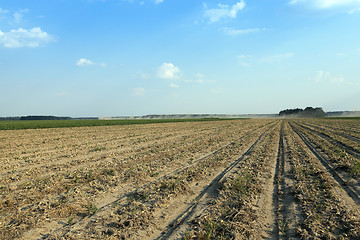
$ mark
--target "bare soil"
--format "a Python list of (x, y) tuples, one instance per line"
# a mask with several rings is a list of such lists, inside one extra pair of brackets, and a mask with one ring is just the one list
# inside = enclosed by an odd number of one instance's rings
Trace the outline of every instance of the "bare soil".
[(171, 123), (143, 125), (0, 131), (0, 239), (360, 239), (360, 214), (359, 189), (360, 163), (357, 155), (359, 143), (360, 122), (344, 120), (291, 120), (262, 119), (258, 120), (235, 120), (212, 122)]

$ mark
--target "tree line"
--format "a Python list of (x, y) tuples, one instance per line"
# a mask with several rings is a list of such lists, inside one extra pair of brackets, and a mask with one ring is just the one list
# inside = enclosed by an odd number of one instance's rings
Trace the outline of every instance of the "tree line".
[(304, 109), (297, 108), (295, 109), (289, 109), (283, 110), (279, 112), (279, 117), (287, 117), (306, 118), (322, 118), (326, 116), (326, 114), (321, 107), (315, 107), (317, 108), (310, 107), (308, 107)]
[(0, 121), (8, 121), (25, 120), (69, 120), (73, 118), (69, 117), (65, 117), (49, 116), (22, 116), (20, 117), (2, 117), (1, 116)]

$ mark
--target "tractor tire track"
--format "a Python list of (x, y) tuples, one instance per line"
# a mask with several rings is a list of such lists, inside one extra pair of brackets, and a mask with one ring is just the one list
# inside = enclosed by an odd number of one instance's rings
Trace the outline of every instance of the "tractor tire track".
[(274, 181), (274, 186), (273, 203), (275, 214), (276, 220), (273, 231), (272, 239), (279, 239), (283, 240), (292, 239), (297, 239), (296, 229), (301, 223), (303, 219), (303, 214), (301, 209), (296, 199), (291, 190), (294, 185), (294, 181), (291, 175), (292, 168), (293, 168), (290, 155), (289, 157), (287, 137), (284, 129), (288, 127), (283, 125), (288, 123), (283, 122), (280, 131), (279, 144), (276, 165)]
[(187, 209), (174, 219), (168, 227), (162, 234), (162, 235), (157, 237), (158, 240), (163, 239), (177, 239), (183, 237), (184, 232), (186, 232), (188, 223), (193, 219), (200, 215), (201, 215), (211, 200), (216, 194), (219, 187), (223, 181), (233, 173), (236, 169), (241, 167), (241, 162), (252, 153), (252, 152), (263, 140), (266, 134), (278, 124), (278, 122), (265, 131), (259, 137), (242, 156), (233, 162), (211, 181), (211, 183), (202, 191), (200, 193), (196, 198), (196, 201), (191, 204)]

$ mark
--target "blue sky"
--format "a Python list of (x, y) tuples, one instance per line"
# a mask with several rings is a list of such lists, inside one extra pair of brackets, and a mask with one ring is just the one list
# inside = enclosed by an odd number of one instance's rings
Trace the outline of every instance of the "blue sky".
[(287, 108), (323, 107), (325, 111), (346, 110), (360, 110), (360, 0), (219, 0), (213, 1), (149, 0), (0, 0), (0, 116), (43, 115), (72, 116), (111, 116), (184, 113), (220, 113), (231, 114), (254, 113), (275, 113)]

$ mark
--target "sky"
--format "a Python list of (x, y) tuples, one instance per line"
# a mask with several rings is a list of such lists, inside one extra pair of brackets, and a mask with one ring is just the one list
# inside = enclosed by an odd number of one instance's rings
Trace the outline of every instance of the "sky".
[(134, 116), (152, 114), (250, 114), (275, 113), (288, 108), (322, 107), (325, 111), (360, 110), (360, 0), (151, 0), (0, 0), (0, 116), (49, 115), (79, 117), (102, 116)]

